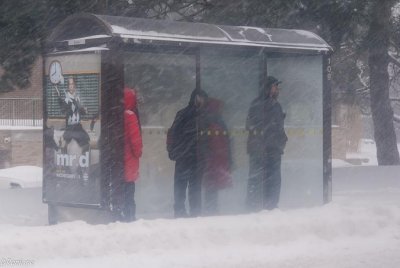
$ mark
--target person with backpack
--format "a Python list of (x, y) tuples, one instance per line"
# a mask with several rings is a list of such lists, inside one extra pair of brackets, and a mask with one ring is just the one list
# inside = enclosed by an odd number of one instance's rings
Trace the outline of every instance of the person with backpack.
[[(169, 158), (175, 162), (174, 187), (174, 214), (175, 218), (192, 216), (193, 217), (200, 216), (201, 212), (201, 190), (202, 164), (198, 159), (198, 121), (208, 97), (207, 93), (200, 89), (195, 89), (191, 95), (189, 103), (186, 107), (177, 112), (174, 121), (167, 134), (167, 149)], [(189, 215), (185, 207), (186, 193), (188, 189)]]
[[(209, 215), (216, 214), (217, 206), (218, 190), (225, 188), (231, 185), (232, 181), (230, 175), (230, 148), (227, 130), (221, 114), (222, 108), (222, 102), (215, 99), (209, 98), (206, 92), (200, 89), (195, 89), (192, 93), (189, 103), (186, 107), (178, 112), (172, 125), (168, 132), (167, 139), (167, 151), (171, 160), (176, 161), (175, 165), (174, 186), (174, 213), (175, 217), (193, 217), (200, 216), (202, 212), (202, 203), (201, 196), (202, 182), (204, 182), (206, 211)], [(189, 209), (189, 215), (186, 211), (185, 205), (186, 195), (186, 190), (188, 190)]]

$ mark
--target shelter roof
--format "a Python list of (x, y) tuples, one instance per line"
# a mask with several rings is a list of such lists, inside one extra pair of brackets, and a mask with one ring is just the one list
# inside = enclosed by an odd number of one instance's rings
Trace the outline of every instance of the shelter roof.
[(287, 29), (265, 28), (242, 26), (235, 26), (217, 25), (202, 23), (197, 23), (181, 22), (169, 20), (160, 20), (102, 15), (86, 14), (77, 14), (67, 18), (55, 29), (49, 39), (49, 41), (68, 41), (79, 44), (79, 40), (84, 40), (104, 38), (109, 38), (117, 36), (124, 39), (145, 40), (215, 44), (264, 47), (324, 51), (329, 51), (333, 49), (321, 38), (317, 35), (311, 32), (303, 30)]

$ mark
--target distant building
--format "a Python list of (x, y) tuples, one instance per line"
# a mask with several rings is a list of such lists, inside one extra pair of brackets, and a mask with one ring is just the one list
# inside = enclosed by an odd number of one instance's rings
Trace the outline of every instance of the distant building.
[(25, 89), (16, 89), (12, 91), (4, 93), (0, 93), (0, 168), (4, 168), (12, 166), (23, 165), (29, 165), (42, 166), (42, 123), (43, 115), (42, 111), (43, 83), (42, 81), (43, 65), (42, 57), (39, 57), (35, 62), (32, 69), (32, 74), (30, 80), (30, 86)]

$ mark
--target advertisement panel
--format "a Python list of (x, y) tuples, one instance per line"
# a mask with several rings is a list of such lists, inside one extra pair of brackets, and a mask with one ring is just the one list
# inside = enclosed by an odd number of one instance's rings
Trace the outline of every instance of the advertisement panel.
[(101, 178), (99, 162), (100, 157), (99, 142), (101, 121), (100, 114), (100, 77), (101, 59), (100, 53), (87, 53), (85, 54), (70, 54), (50, 55), (45, 60), (45, 98), (44, 151), (44, 189), (43, 196), (44, 202), (51, 202), (75, 205), (86, 205), (101, 206)]

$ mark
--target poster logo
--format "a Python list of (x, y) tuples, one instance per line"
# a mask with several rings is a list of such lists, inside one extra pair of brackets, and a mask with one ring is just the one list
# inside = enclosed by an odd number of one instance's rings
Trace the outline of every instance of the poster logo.
[(89, 166), (89, 152), (87, 152), (83, 155), (77, 155), (61, 154), (57, 154), (56, 156), (57, 166), (70, 167), (79, 165), (79, 167), (84, 168), (88, 168)]

